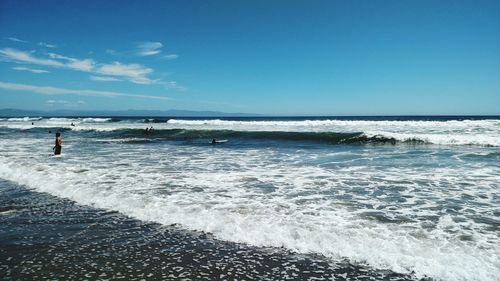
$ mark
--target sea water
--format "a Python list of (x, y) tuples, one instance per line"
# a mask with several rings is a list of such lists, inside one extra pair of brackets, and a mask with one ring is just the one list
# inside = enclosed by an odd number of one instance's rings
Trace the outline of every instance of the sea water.
[[(4, 118), (0, 119), (0, 178), (82, 204), (119, 212), (136, 219), (168, 225), (175, 224), (188, 230), (209, 232), (217, 239), (253, 246), (281, 247), (297, 253), (320, 255), (331, 261), (343, 260), (375, 268), (439, 280), (498, 280), (500, 268), (500, 117), (459, 117), (253, 118), (204, 119), (134, 118)], [(63, 143), (62, 158), (51, 157), (55, 131), (62, 132)], [(225, 144), (213, 145), (209, 142), (213, 139), (229, 139)], [(147, 133), (145, 127), (154, 127)]]

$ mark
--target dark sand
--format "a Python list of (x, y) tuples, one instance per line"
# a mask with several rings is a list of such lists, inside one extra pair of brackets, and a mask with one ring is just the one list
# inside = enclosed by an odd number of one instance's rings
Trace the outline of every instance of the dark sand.
[(62, 199), (43, 193), (34, 192), (9, 182), (0, 179), (0, 279), (5, 280), (204, 280), (412, 280), (411, 276), (373, 269), (363, 265), (356, 265), (343, 261), (332, 262), (321, 256), (296, 254), (284, 249), (251, 247), (247, 245), (216, 240), (207, 234), (184, 230), (177, 226), (167, 226), (139, 221), (118, 213), (76, 204), (70, 200)]

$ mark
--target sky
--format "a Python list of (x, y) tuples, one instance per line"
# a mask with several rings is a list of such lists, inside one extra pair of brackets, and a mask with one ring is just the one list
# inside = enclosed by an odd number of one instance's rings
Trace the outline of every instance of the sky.
[(174, 1), (34, 1), (0, 0), (0, 107), (30, 110), (129, 110), (206, 110), (274, 115), (441, 115), (500, 114), (500, 1), (479, 0), (461, 1), (355, 0), (351, 1), (321, 0), (262, 0), (218, 1), (196, 0)]

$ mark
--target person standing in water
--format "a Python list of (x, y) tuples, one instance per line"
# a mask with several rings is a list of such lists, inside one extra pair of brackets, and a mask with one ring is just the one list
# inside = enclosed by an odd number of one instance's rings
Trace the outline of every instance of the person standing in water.
[(61, 153), (62, 145), (62, 141), (61, 136), (59, 132), (56, 133), (55, 146), (53, 147), (54, 153), (54, 155), (60, 155)]

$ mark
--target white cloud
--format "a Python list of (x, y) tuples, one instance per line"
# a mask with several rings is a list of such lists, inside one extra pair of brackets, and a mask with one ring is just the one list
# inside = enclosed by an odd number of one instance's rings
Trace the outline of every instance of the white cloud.
[(120, 54), (120, 53), (112, 49), (106, 49), (105, 52), (110, 55), (115, 56), (119, 56)]
[(12, 37), (8, 37), (5, 39), (7, 39), (11, 41), (23, 43), (29, 43), (28, 41), (22, 40), (18, 38)]
[(136, 45), (137, 49), (137, 55), (142, 56), (149, 56), (158, 54), (162, 51), (160, 50), (163, 46), (163, 44), (159, 42), (152, 42), (149, 41), (145, 42), (141, 42)]
[[(47, 54), (52, 59), (46, 59), (34, 57), (31, 53), (9, 48), (4, 49), (0, 49), (0, 54), (9, 59), (19, 62), (34, 64), (39, 65), (50, 66), (62, 68), (69, 68), (75, 70), (89, 72), (93, 70), (95, 63), (92, 59), (84, 59), (82, 60), (68, 57), (52, 53)], [(65, 62), (60, 61), (64, 60)]]
[(58, 46), (51, 44), (50, 44), (43, 42), (39, 42), (38, 45), (43, 47), (50, 48), (55, 48)]
[(28, 71), (34, 73), (40, 74), (41, 73), (49, 73), (49, 71), (45, 70), (31, 68), (25, 67), (14, 67), (11, 69), (22, 71)]
[(120, 81), (122, 80), (113, 77), (103, 76), (92, 76), (94, 75), (90, 76), (90, 80), (97, 81)]
[(161, 82), (160, 84), (165, 86), (168, 89), (174, 89), (179, 91), (183, 91), (187, 89), (186, 88), (177, 84), (177, 82), (173, 81), (168, 81), (166, 82)]
[(176, 54), (169, 54), (162, 57), (163, 58), (167, 60), (173, 60), (178, 58), (178, 55)]
[(74, 59), (66, 56), (65, 56), (54, 53), (47, 53), (48, 56), (53, 59), (57, 59), (70, 61)]
[(78, 59), (53, 53), (48, 53), (49, 59), (38, 58), (33, 56), (32, 53), (21, 51), (9, 48), (0, 49), (0, 55), (8, 59), (16, 62), (48, 66), (63, 68), (103, 75), (120, 77), (137, 84), (153, 84), (158, 82), (158, 80), (152, 80), (146, 76), (153, 72), (153, 69), (137, 64), (123, 64), (119, 62), (115, 62), (110, 64), (99, 64), (91, 59)]
[(38, 94), (49, 95), (69, 95), (86, 96), (109, 97), (129, 97), (145, 99), (172, 100), (171, 98), (159, 96), (144, 95), (132, 94), (116, 92), (109, 91), (87, 90), (79, 90), (60, 88), (56, 87), (38, 86), (32, 85), (3, 82), (0, 81), (0, 89), (16, 91), (25, 91), (34, 93)]
[(5, 49), (0, 49), (0, 54), (5, 57), (7, 58), (15, 61), (27, 63), (41, 65), (57, 67), (64, 67), (64, 64), (58, 61), (47, 59), (42, 59), (34, 57), (30, 53), (13, 49), (9, 48), (3, 48)]
[(46, 103), (52, 105), (61, 104), (65, 104), (69, 103), (68, 101), (60, 100), (47, 100)]
[(64, 60), (68, 62), (64, 63), (65, 67), (80, 71), (89, 72), (90, 72), (94, 69), (95, 63), (92, 59), (77, 59), (61, 55), (53, 53), (48, 53), (48, 56), (54, 59)]
[(58, 100), (48, 100), (47, 99), (46, 104), (50, 106), (55, 106), (60, 105), (68, 107), (78, 107), (86, 104), (86, 102), (79, 100), (81, 101), (72, 102), (74, 101)]
[(122, 64), (118, 62), (115, 62), (111, 64), (104, 64), (98, 68), (96, 72), (100, 74), (112, 76), (118, 76), (127, 78), (131, 81), (138, 84), (152, 84), (158, 81), (152, 80), (146, 77), (146, 75), (154, 71), (149, 68), (142, 66), (138, 64)]
[(94, 69), (95, 63), (92, 59), (86, 59), (82, 60), (74, 59), (75, 60), (71, 61), (67, 64), (66, 65), (67, 67), (72, 69), (86, 72), (90, 72)]

